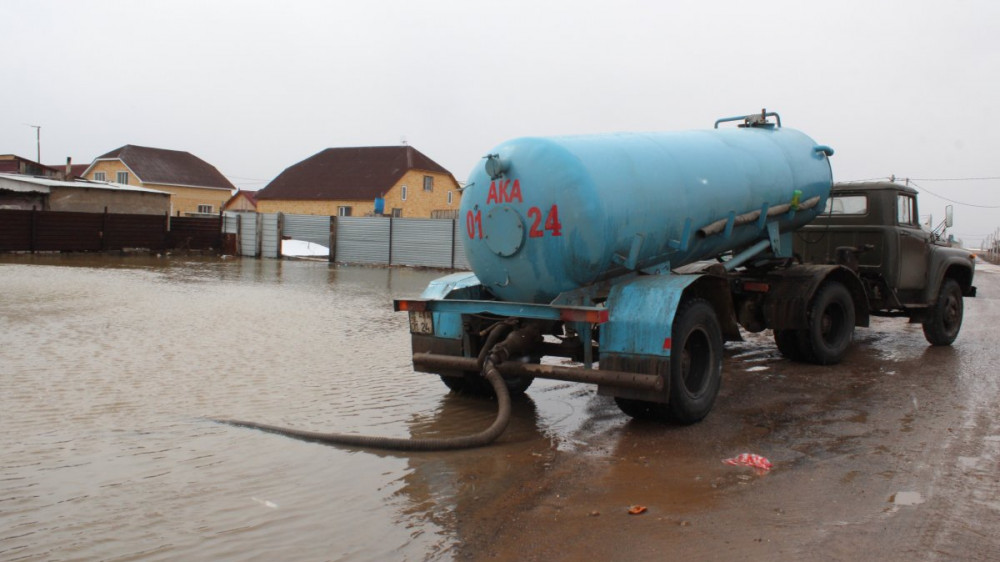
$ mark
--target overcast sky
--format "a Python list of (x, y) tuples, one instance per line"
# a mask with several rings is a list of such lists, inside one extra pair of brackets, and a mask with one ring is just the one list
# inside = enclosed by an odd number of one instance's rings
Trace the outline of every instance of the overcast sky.
[[(835, 181), (910, 176), (921, 189), (921, 214), (943, 220), (946, 198), (956, 201), (954, 234), (973, 246), (1000, 226), (1000, 2), (852, 1), (829, 2), (775, 1), (444, 1), (92, 1), (0, 0), (0, 151), (35, 159), (35, 125), (40, 125), (43, 163), (86, 162), (125, 143), (191, 152), (214, 165), (240, 188), (259, 189), (287, 167), (327, 147), (410, 144), (464, 180), (483, 154), (501, 141), (518, 136), (710, 128), (716, 118), (761, 110), (779, 111), (784, 125), (799, 129), (837, 150), (832, 159)], [(944, 178), (994, 178), (940, 182)]]

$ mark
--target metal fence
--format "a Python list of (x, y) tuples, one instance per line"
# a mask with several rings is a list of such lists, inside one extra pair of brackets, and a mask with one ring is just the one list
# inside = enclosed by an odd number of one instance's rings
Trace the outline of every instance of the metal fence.
[(142, 248), (153, 250), (174, 249), (198, 249), (219, 248), (221, 243), (219, 217), (199, 218), (169, 217), (162, 215), (129, 214), (23, 210), (0, 210), (0, 251), (103, 251)]
[(330, 248), (330, 260), (341, 263), (430, 267), (446, 269), (469, 269), (461, 241), (465, 226), (452, 219), (426, 219), (375, 217), (335, 217), (310, 215), (238, 213), (226, 212), (224, 217), (223, 232), (237, 236), (240, 254), (245, 256), (275, 258), (281, 257), (281, 240), (291, 239), (307, 241)]

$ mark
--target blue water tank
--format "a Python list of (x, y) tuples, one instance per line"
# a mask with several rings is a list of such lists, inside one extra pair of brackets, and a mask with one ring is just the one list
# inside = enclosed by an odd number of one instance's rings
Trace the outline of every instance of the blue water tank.
[[(502, 301), (549, 303), (559, 294), (632, 271), (664, 265), (676, 267), (747, 245), (761, 238), (765, 220), (777, 221), (784, 232), (810, 222), (823, 209), (833, 182), (828, 156), (833, 152), (795, 129), (764, 126), (664, 133), (630, 133), (544, 138), (520, 138), (498, 145), (473, 169), (462, 197), (460, 214), (466, 258), (480, 281)], [(767, 218), (768, 210), (791, 209)], [(766, 219), (753, 220), (758, 210)], [(808, 200), (808, 210), (798, 207)]]

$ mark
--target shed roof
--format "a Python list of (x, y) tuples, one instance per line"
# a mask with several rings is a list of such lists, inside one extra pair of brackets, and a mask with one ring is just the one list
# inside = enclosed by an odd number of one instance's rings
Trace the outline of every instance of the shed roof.
[(125, 145), (98, 157), (89, 167), (88, 172), (98, 161), (111, 160), (120, 160), (144, 183), (225, 189), (231, 191), (236, 188), (213, 166), (189, 152), (129, 145)]
[(382, 196), (397, 183), (406, 172), (414, 169), (451, 175), (447, 170), (411, 146), (328, 148), (286, 169), (257, 194), (257, 200), (278, 199), (303, 200), (367, 200)]
[(165, 195), (170, 196), (169, 192), (162, 191), (143, 187), (113, 183), (81, 180), (75, 181), (65, 181), (42, 177), (28, 176), (18, 174), (0, 173), (0, 189), (22, 192), (50, 193), (52, 187), (65, 187), (130, 192), (136, 192)]

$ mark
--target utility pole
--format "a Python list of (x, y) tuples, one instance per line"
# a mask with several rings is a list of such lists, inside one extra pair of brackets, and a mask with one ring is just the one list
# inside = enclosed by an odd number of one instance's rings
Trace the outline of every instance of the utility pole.
[(36, 162), (41, 165), (40, 150), (40, 130), (41, 126), (32, 125), (28, 125), (28, 126), (36, 129), (36, 147), (37, 151), (36, 158), (37, 158)]

